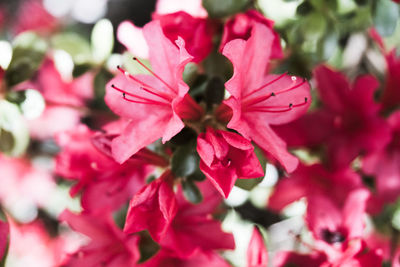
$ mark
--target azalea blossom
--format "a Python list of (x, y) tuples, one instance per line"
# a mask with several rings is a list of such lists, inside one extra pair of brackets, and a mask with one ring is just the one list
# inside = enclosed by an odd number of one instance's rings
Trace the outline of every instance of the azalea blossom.
[[(384, 109), (392, 109), (399, 105), (400, 101), (400, 58), (396, 54), (396, 48), (391, 49), (393, 50), (388, 51), (381, 37), (375, 29), (371, 27), (370, 32), (371, 37), (375, 40), (385, 58), (386, 62), (386, 76), (385, 87), (382, 96), (381, 101)], [(398, 0), (394, 2), (399, 2)]]
[[(42, 114), (38, 117), (27, 121), (31, 135), (35, 138), (43, 140), (54, 137), (55, 134), (60, 132), (73, 129), (78, 125), (83, 114), (84, 107), (87, 102), (93, 98), (93, 73), (87, 73), (77, 78), (70, 80), (65, 80), (56, 68), (55, 64), (50, 58), (46, 58), (42, 64), (36, 76), (29, 81), (16, 86), (15, 90), (23, 90), (27, 88), (33, 88), (39, 91), (45, 100), (46, 106)], [(64, 120), (60, 120), (61, 116)]]
[(237, 131), (246, 138), (251, 139), (269, 155), (278, 161), (287, 171), (291, 172), (297, 167), (298, 159), (286, 151), (286, 144), (269, 126), (273, 125), (287, 123), (297, 118), (305, 113), (311, 100), (308, 83), (303, 79), (285, 74), (279, 75), (264, 75), (271, 56), (272, 43), (275, 37), (270, 28), (261, 23), (254, 23), (251, 35), (248, 40), (236, 39), (226, 44), (222, 52), (231, 61), (234, 67), (234, 73), (232, 77), (225, 85), (227, 90), (231, 95), (216, 112), (220, 120), (229, 121), (228, 127)]
[(226, 198), (229, 194), (233, 187), (237, 178), (257, 178), (263, 176), (263, 170), (254, 152), (254, 148), (250, 141), (235, 133), (219, 130), (213, 130), (212, 128), (208, 128), (206, 132), (199, 135), (197, 141), (197, 150), (201, 158), (200, 169), (213, 184), (220, 193)]
[[(112, 141), (112, 149), (113, 157), (120, 163), (125, 161), (139, 150), (161, 137), (164, 143), (178, 133), (184, 126), (182, 119), (198, 119), (203, 111), (187, 93), (189, 88), (182, 80), (182, 74), (184, 66), (193, 59), (186, 51), (184, 42), (180, 37), (176, 43), (177, 47), (164, 35), (159, 21), (153, 21), (145, 26), (143, 31), (150, 48), (150, 60), (153, 70), (148, 68), (137, 59), (139, 63), (153, 75), (131, 75), (122, 70), (123, 73), (111, 80), (107, 86), (105, 100), (108, 106), (121, 117), (130, 119), (130, 123), (119, 136)], [(151, 127), (153, 131), (142, 133)]]
[(130, 203), (124, 228), (125, 233), (135, 233), (144, 230), (148, 230), (153, 239), (158, 243), (167, 230), (177, 212), (177, 205), (175, 195), (172, 188), (172, 181), (173, 177), (171, 171), (167, 169), (162, 176), (143, 188), (137, 193), (135, 194)]
[(19, 9), (16, 18), (14, 25), (14, 33), (18, 34), (25, 31), (32, 30), (44, 34), (50, 33), (55, 30), (59, 27), (59, 21), (49, 13), (46, 10), (43, 5), (42, 0), (25, 0)]
[(153, 257), (149, 260), (143, 263), (143, 267), (162, 267), (160, 266), (167, 267), (201, 267), (205, 266), (214, 267), (232, 267), (228, 262), (215, 252), (208, 252), (198, 251), (188, 258), (182, 259), (169, 252), (166, 250), (161, 250)]
[(190, 258), (199, 251), (208, 252), (219, 250), (235, 249), (235, 245), (232, 233), (225, 233), (221, 228), (221, 222), (212, 218), (212, 215), (222, 200), (219, 194), (208, 181), (204, 181), (199, 186), (204, 199), (201, 203), (196, 205), (188, 202), (183, 195), (182, 188), (179, 188), (176, 196), (177, 206), (177, 212), (171, 223), (165, 233), (160, 240), (160, 244), (163, 249), (167, 249), (180, 258)]
[(400, 112), (397, 111), (390, 116), (387, 121), (390, 126), (392, 133), (391, 141), (382, 149), (368, 155), (363, 159), (362, 168), (366, 174), (374, 176), (375, 186), (375, 190), (371, 198), (369, 208), (370, 212), (375, 214), (382, 210), (382, 205), (395, 202), (398, 198), (400, 194), (400, 116)]
[(69, 210), (65, 210), (60, 216), (59, 219), (68, 223), (72, 229), (85, 235), (91, 239), (88, 244), (82, 247), (68, 258), (65, 263), (66, 266), (76, 267), (83, 266), (108, 266), (112, 267), (127, 266), (135, 266), (140, 256), (137, 245), (139, 237), (135, 235), (127, 235), (118, 228), (113, 221), (111, 214), (102, 212), (90, 213), (82, 213), (78, 215), (70, 212)]
[[(117, 210), (145, 185), (145, 179), (153, 169), (151, 166), (152, 163), (158, 164), (159, 157), (154, 153), (144, 150), (140, 153), (143, 157), (138, 156), (127, 161), (121, 165), (114, 161), (114, 159), (98, 150), (94, 144), (97, 137), (95, 133), (91, 131), (85, 125), (81, 125), (73, 131), (64, 132), (57, 135), (57, 141), (63, 150), (58, 155), (56, 161), (56, 172), (60, 175), (68, 179), (78, 180), (77, 182), (71, 189), (71, 195), (75, 196), (78, 192), (82, 192), (82, 207), (87, 210), (109, 209), (113, 210)], [(102, 198), (97, 198), (100, 193)], [(152, 158), (156, 159), (153, 162)]]
[[(259, 12), (255, 10), (250, 10), (246, 12), (238, 14), (224, 24), (224, 30), (220, 46), (221, 52), (226, 44), (227, 43), (235, 39), (242, 39), (247, 40), (251, 35), (252, 29), (255, 23), (259, 23), (263, 24), (272, 30), (275, 22), (266, 18)], [(271, 59), (279, 59), (283, 57), (283, 54), (280, 42), (280, 38), (278, 34), (274, 31), (273, 31), (274, 39), (272, 44), (271, 53)]]
[(302, 146), (314, 147), (320, 145), (326, 148), (326, 152), (328, 159), (325, 164), (332, 169), (337, 169), (344, 168), (360, 154), (366, 154), (382, 149), (390, 140), (390, 130), (388, 125), (383, 118), (379, 116), (380, 105), (374, 101), (374, 92), (379, 86), (378, 82), (373, 76), (369, 75), (360, 76), (351, 84), (343, 74), (334, 70), (327, 66), (321, 65), (314, 70), (315, 77), (318, 90), (323, 107), (316, 111), (306, 115), (298, 120), (285, 126), (280, 126), (276, 128), (277, 132), (286, 140), (291, 140), (291, 146), (297, 147)]
[(353, 190), (357, 189), (364, 188), (360, 175), (359, 175), (350, 168), (346, 168), (332, 172), (328, 170), (321, 164), (315, 164), (308, 166), (300, 164), (296, 171), (285, 177), (279, 180), (268, 201), (268, 207), (279, 212), (287, 205), (304, 197), (308, 198), (320, 194), (332, 200), (339, 205), (343, 205), (344, 201), (349, 193)]

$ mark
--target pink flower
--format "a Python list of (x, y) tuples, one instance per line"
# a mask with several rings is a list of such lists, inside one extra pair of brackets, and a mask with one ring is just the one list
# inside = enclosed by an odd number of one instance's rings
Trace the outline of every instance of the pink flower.
[(67, 222), (72, 229), (85, 235), (90, 238), (90, 243), (82, 247), (72, 255), (69, 258), (66, 265), (72, 267), (78, 267), (85, 266), (89, 267), (104, 266), (116, 267), (125, 266), (135, 266), (140, 256), (138, 248), (138, 241), (139, 237), (135, 235), (126, 235), (116, 226), (110, 214), (102, 212), (94, 213), (95, 214), (83, 213), (78, 215), (66, 210), (60, 215), (59, 220)]
[(355, 189), (362, 188), (363, 184), (359, 175), (350, 168), (342, 169), (337, 171), (331, 172), (327, 170), (320, 164), (316, 164), (309, 166), (300, 164), (296, 171), (291, 174), (286, 178), (280, 179), (268, 201), (268, 207), (279, 212), (287, 205), (303, 197), (309, 198), (317, 194), (325, 195), (341, 206), (349, 193), (350, 192)]
[(224, 198), (227, 198), (237, 179), (240, 178), (257, 178), (263, 176), (263, 170), (254, 152), (254, 148), (250, 141), (235, 133), (219, 130), (214, 130), (208, 127), (206, 133), (202, 133), (198, 136), (197, 143), (197, 150), (201, 158), (200, 167), (202, 171)]
[(251, 35), (248, 40), (236, 39), (226, 44), (223, 50), (223, 54), (230, 59), (234, 67), (234, 75), (225, 85), (231, 96), (217, 111), (217, 115), (220, 120), (229, 121), (228, 127), (237, 131), (245, 137), (252, 140), (281, 164), (290, 172), (297, 167), (298, 159), (286, 151), (286, 143), (271, 129), (270, 125), (287, 123), (297, 118), (305, 113), (310, 103), (309, 85), (306, 81), (293, 76), (284, 75), (264, 75), (271, 55), (274, 36), (271, 30), (263, 24), (254, 23)]
[[(102, 210), (106, 209), (117, 210), (145, 185), (145, 179), (152, 169), (149, 164), (153, 163), (150, 157), (158, 158), (155, 154), (146, 150), (141, 152), (134, 158), (121, 165), (116, 162), (110, 157), (100, 152), (92, 143), (93, 138), (98, 136), (83, 125), (79, 125), (74, 131), (64, 132), (57, 135), (57, 143), (61, 146), (62, 152), (56, 157), (56, 173), (68, 179), (78, 180), (71, 190), (71, 195), (75, 195), (82, 190), (82, 207), (86, 210)], [(138, 156), (146, 153), (147, 158)]]
[(58, 133), (65, 131), (69, 131), (73, 129), (79, 125), (82, 114), (79, 110), (72, 107), (63, 106), (55, 105), (47, 105), (42, 114), (37, 118), (27, 121), (29, 129), (30, 136), (36, 139), (43, 140), (52, 138)]
[(138, 57), (147, 59), (149, 56), (149, 48), (143, 33), (143, 28), (135, 26), (132, 22), (128, 21), (124, 21), (118, 26), (117, 33), (117, 37), (118, 41), (124, 45), (127, 49), (130, 52), (134, 55)]
[(212, 215), (222, 200), (219, 194), (207, 180), (198, 184), (203, 195), (203, 201), (199, 204), (195, 205), (188, 202), (183, 196), (182, 190), (180, 187), (177, 194), (177, 200), (178, 210), (167, 230), (160, 240), (160, 244), (163, 249), (167, 249), (173, 252), (177, 257), (188, 259), (199, 251), (207, 252), (212, 251), (226, 249), (235, 249), (235, 244), (232, 234), (223, 232), (221, 228), (221, 222), (212, 218)]
[(247, 257), (248, 267), (260, 267), (267, 266), (268, 264), (268, 253), (262, 236), (260, 232), (257, 227), (254, 227), (253, 233), (247, 250)]
[[(325, 248), (325, 244), (329, 244), (329, 246), (334, 246), (342, 244), (345, 241), (357, 238), (362, 237), (364, 228), (364, 219), (366, 204), (369, 197), (369, 192), (365, 189), (358, 189), (351, 192), (347, 197), (343, 206), (341, 207), (336, 204), (324, 195), (316, 195), (308, 198), (308, 207), (306, 216), (306, 220), (308, 227), (313, 234), (316, 242)], [(320, 241), (324, 243), (322, 245)]]
[[(213, 45), (212, 41), (214, 30), (213, 24), (208, 20), (204, 18), (196, 18), (183, 11), (180, 11), (168, 14), (153, 13), (153, 21), (155, 20), (160, 21), (161, 27), (165, 36), (173, 43), (180, 37), (185, 41), (185, 48), (192, 57), (193, 55), (193, 61), (198, 63), (208, 56), (212, 49)], [(124, 21), (119, 25), (117, 35), (119, 40), (130, 52), (139, 57), (144, 58), (149, 58), (149, 45), (144, 36), (143, 29), (135, 26), (134, 24), (129, 21)]]
[(153, 239), (158, 243), (167, 230), (177, 212), (177, 205), (174, 193), (172, 189), (172, 181), (173, 177), (171, 171), (167, 169), (162, 176), (140, 190), (131, 200), (127, 214), (124, 230), (127, 233), (135, 233), (144, 230), (148, 230)]
[(315, 267), (323, 265), (321, 264), (325, 262), (326, 262), (327, 257), (326, 256), (323, 252), (318, 252), (316, 251), (309, 254), (300, 254), (295, 252), (289, 251), (279, 251), (275, 257), (274, 256), (273, 265), (275, 267), (284, 267), (294, 265), (292, 266), (307, 267)]
[(32, 120), (28, 120), (28, 124), (31, 136), (38, 139), (52, 138), (57, 133), (62, 131), (71, 130), (79, 124), (80, 118), (83, 114), (83, 108), (86, 102), (93, 98), (93, 73), (87, 73), (73, 80), (64, 80), (56, 68), (52, 60), (47, 58), (43, 63), (35, 78), (30, 81), (18, 85), (14, 90), (22, 90), (28, 88), (35, 88), (42, 94), (46, 102), (46, 107), (41, 116)]
[[(368, 153), (379, 149), (385, 146), (390, 140), (390, 131), (388, 126), (382, 118), (378, 116), (379, 107), (374, 101), (374, 92), (379, 85), (376, 79), (371, 76), (360, 76), (351, 87), (345, 76), (324, 66), (319, 66), (314, 71), (321, 100), (324, 104), (324, 110), (331, 115), (330, 123), (333, 126), (325, 129), (326, 136), (324, 141), (327, 142), (327, 152), (329, 159), (329, 165), (335, 168), (340, 168), (346, 166), (360, 153)], [(318, 124), (320, 122), (315, 119), (314, 123)]]
[(79, 107), (84, 106), (86, 101), (90, 100), (93, 96), (94, 91), (93, 88), (93, 73), (87, 73), (77, 78), (70, 81), (65, 81), (57, 70), (53, 61), (49, 59), (45, 59), (37, 75), (37, 79), (33, 81), (35, 86), (42, 94), (48, 104), (65, 105)]
[(212, 39), (214, 30), (210, 21), (203, 18), (196, 18), (185, 12), (181, 11), (163, 15), (156, 13), (153, 14), (153, 20), (159, 20), (165, 36), (173, 42), (180, 37), (185, 41), (185, 47), (190, 55), (194, 57), (193, 62), (199, 62), (206, 58), (211, 51), (213, 47)]
[(288, 125), (275, 128), (280, 135), (292, 146), (305, 146), (314, 147), (318, 145), (326, 146), (327, 163), (331, 169), (338, 169), (347, 167), (349, 163), (361, 154), (366, 154), (380, 149), (386, 145), (390, 140), (390, 130), (386, 122), (379, 115), (380, 105), (374, 102), (374, 93), (379, 85), (377, 80), (372, 76), (369, 75), (359, 76), (352, 85), (342, 73), (333, 70), (326, 66), (322, 65), (313, 70), (318, 90), (323, 107), (316, 111), (307, 115)]
[(15, 205), (18, 203), (29, 203), (30, 205), (43, 207), (46, 206), (56, 187), (56, 184), (52, 176), (48, 170), (42, 169), (31, 164), (31, 162), (23, 158), (10, 158), (5, 156), (0, 153), (0, 202), (9, 207)]
[(16, 222), (9, 217), (8, 219), (10, 228), (10, 239), (8, 255), (9, 259), (18, 259), (18, 264), (26, 264), (32, 267), (48, 267), (61, 266), (67, 255), (66, 255), (68, 248), (71, 244), (64, 236), (51, 237), (42, 221), (36, 220), (28, 224), (20, 224)]
[(394, 257), (393, 256), (392, 267), (400, 267), (400, 249), (398, 249)]
[[(385, 46), (383, 41), (381, 37), (377, 31), (373, 28), (370, 28), (370, 35), (375, 41), (379, 47), (382, 53), (385, 57), (386, 63), (386, 78), (385, 85), (381, 100), (384, 109), (389, 110), (394, 108), (399, 105), (400, 101), (400, 58), (396, 56), (396, 50), (395, 48), (389, 51)], [(399, 2), (398, 0), (394, 2)]]
[(372, 213), (376, 213), (380, 212), (384, 204), (392, 203), (397, 200), (400, 194), (400, 112), (398, 111), (390, 116), (387, 120), (392, 132), (391, 141), (382, 149), (366, 156), (363, 160), (362, 165), (362, 169), (366, 174), (374, 176), (375, 186), (375, 190), (371, 198), (369, 209)]
[[(226, 22), (224, 26), (224, 30), (220, 46), (220, 50), (222, 51), (225, 45), (229, 42), (235, 39), (242, 39), (247, 40), (251, 35), (252, 29), (257, 22), (266, 26), (272, 30), (274, 25), (273, 21), (266, 18), (259, 12), (255, 10), (249, 10), (245, 13), (240, 13), (236, 15), (231, 19)], [(283, 54), (280, 42), (280, 38), (278, 34), (274, 31), (272, 31), (274, 37), (271, 50), (271, 58), (275, 59), (279, 59), (283, 58)]]
[(182, 259), (169, 252), (166, 250), (161, 249), (156, 255), (149, 260), (144, 263), (140, 266), (147, 267), (202, 267), (206, 266), (211, 267), (232, 267), (229, 263), (216, 253), (208, 251), (209, 252), (198, 251), (191, 256), (191, 257), (186, 259)]
[(120, 164), (141, 149), (161, 137), (164, 143), (180, 132), (184, 125), (181, 119), (197, 119), (201, 117), (203, 111), (187, 93), (190, 88), (182, 81), (182, 74), (184, 67), (192, 58), (185, 49), (184, 41), (180, 38), (177, 42), (179, 49), (163, 34), (159, 21), (154, 21), (149, 23), (144, 27), (143, 31), (150, 48), (150, 59), (154, 72), (137, 60), (143, 67), (150, 71), (153, 75), (136, 75), (122, 74), (111, 80), (107, 86), (105, 100), (108, 106), (121, 117), (130, 119), (130, 123), (118, 137), (113, 140), (112, 145), (113, 156)]
[(24, 31), (32, 30), (43, 34), (50, 33), (56, 29), (59, 25), (57, 19), (47, 12), (43, 5), (41, 0), (27, 0), (22, 3), (19, 9), (17, 14), (17, 18), (14, 24), (14, 30), (16, 34), (18, 34)]
[(360, 239), (354, 239), (349, 241), (344, 244), (340, 251), (337, 252), (337, 257), (329, 259), (320, 266), (323, 267), (341, 267), (345, 266), (357, 267), (369, 267), (382, 266), (383, 261), (380, 249), (369, 249), (366, 245), (364, 241)]

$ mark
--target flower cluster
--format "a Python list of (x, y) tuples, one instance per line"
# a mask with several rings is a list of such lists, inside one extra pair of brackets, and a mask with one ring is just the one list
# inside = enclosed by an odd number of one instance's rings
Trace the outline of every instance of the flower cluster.
[[(90, 43), (77, 34), (66, 31), (69, 25), (48, 13), (40, 0), (27, 0), (21, 5), (8, 35), (13, 36), (12, 57), (0, 71), (0, 266), (8, 255), (10, 262), (21, 257), (45, 267), (200, 266), (326, 266), (400, 266), (400, 110), (400, 56), (381, 35), (379, 7), (363, 3), (364, 14), (376, 7), (376, 27), (365, 27), (361, 36), (366, 48), (356, 65), (317, 58), (330, 37), (327, 32), (315, 45), (318, 51), (300, 44), (301, 25), (275, 24), (251, 1), (227, 4), (223, 9), (216, 0), (158, 1), (150, 22), (141, 27), (130, 21), (121, 22), (115, 32), (124, 54), (113, 54), (113, 26), (109, 20), (101, 20), (94, 26)], [(328, 26), (331, 18), (344, 11), (340, 7), (302, 1), (296, 12), (308, 23), (325, 11), (328, 18), (318, 18)], [(243, 225), (249, 225), (247, 244), (226, 226), (233, 214), (238, 214)], [(230, 208), (240, 188), (262, 195), (262, 201), (249, 201)], [(349, 44), (339, 53), (343, 58), (351, 46), (351, 31), (346, 28), (340, 41)], [(245, 246), (244, 260), (237, 262), (229, 255)], [(0, 26), (7, 30), (2, 18), (11, 16), (0, 6)], [(276, 232), (292, 244), (280, 247)], [(302, 204), (304, 209), (292, 216), (288, 210)], [(275, 169), (278, 177), (275, 183), (271, 174)], [(398, 8), (394, 1), (385, 4)], [(65, 188), (70, 195), (60, 196)]]

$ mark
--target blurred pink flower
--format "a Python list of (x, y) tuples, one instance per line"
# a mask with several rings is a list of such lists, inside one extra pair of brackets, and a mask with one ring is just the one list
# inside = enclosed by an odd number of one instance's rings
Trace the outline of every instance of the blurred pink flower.
[(247, 267), (263, 267), (268, 265), (268, 255), (267, 248), (266, 248), (264, 240), (258, 228), (254, 227), (253, 233), (247, 250), (247, 263), (248, 261)]
[(57, 156), (56, 161), (55, 172), (60, 175), (68, 179), (78, 180), (77, 182), (71, 189), (71, 195), (75, 196), (78, 192), (82, 192), (81, 200), (83, 209), (92, 211), (110, 209), (113, 211), (118, 209), (145, 185), (145, 179), (152, 169), (146, 159), (138, 157), (131, 159), (120, 165), (107, 155), (100, 152), (92, 143), (96, 134), (83, 125), (79, 125), (75, 130), (59, 133), (56, 137), (57, 142), (60, 146), (62, 150)]
[(54, 237), (50, 236), (42, 222), (38, 220), (28, 224), (20, 224), (9, 218), (10, 226), (10, 238), (9, 257), (11, 257), (18, 260), (18, 266), (43, 267), (49, 267), (60, 266), (67, 256), (66, 254), (68, 249), (71, 244), (62, 236)]
[(335, 171), (329, 171), (320, 164), (316, 164), (308, 166), (300, 164), (296, 171), (292, 173), (287, 177), (280, 179), (275, 187), (273, 192), (270, 197), (268, 203), (268, 207), (276, 211), (280, 211), (289, 204), (304, 197), (308, 198), (318, 194), (324, 195), (332, 200), (339, 205), (342, 205), (348, 194), (353, 190), (364, 187), (360, 176), (350, 168), (346, 168)]
[(207, 180), (197, 184), (199, 187), (203, 196), (203, 201), (198, 204), (191, 204), (184, 198), (181, 186), (176, 195), (178, 210), (167, 230), (160, 240), (161, 249), (167, 249), (173, 252), (178, 258), (190, 258), (199, 251), (208, 252), (219, 250), (234, 249), (235, 245), (232, 233), (225, 233), (221, 228), (221, 222), (212, 218), (212, 215), (222, 200), (219, 194)]
[(369, 211), (375, 214), (381, 212), (383, 205), (395, 202), (398, 198), (400, 194), (400, 112), (398, 111), (391, 114), (387, 120), (392, 132), (391, 141), (382, 149), (366, 156), (363, 160), (362, 165), (362, 169), (366, 174), (374, 176), (375, 185), (375, 189), (372, 194), (369, 207)]
[(42, 34), (48, 34), (54, 31), (59, 27), (59, 23), (56, 18), (47, 12), (43, 5), (42, 0), (24, 0), (19, 8), (13, 27), (16, 34), (26, 31), (32, 30), (38, 32)]
[(89, 267), (106, 266), (110, 267), (135, 266), (140, 256), (138, 245), (139, 237), (135, 235), (127, 235), (120, 230), (115, 224), (110, 213), (102, 211), (94, 213), (88, 213), (74, 214), (66, 210), (59, 216), (59, 220), (67, 222), (73, 230), (83, 234), (90, 238), (89, 244), (83, 246), (66, 260), (65, 266), (76, 267), (80, 267), (85, 266)]
[(0, 154), (0, 201), (8, 205), (12, 205), (21, 201), (25, 201), (41, 207), (47, 204), (56, 186), (52, 176), (48, 171), (32, 165), (31, 162), (26, 159), (20, 158), (9, 158)]

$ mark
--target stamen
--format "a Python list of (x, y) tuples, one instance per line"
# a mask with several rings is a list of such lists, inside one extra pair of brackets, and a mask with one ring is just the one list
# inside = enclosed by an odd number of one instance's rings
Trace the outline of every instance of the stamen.
[(158, 79), (171, 90), (173, 91), (171, 92), (177, 93), (175, 89), (166, 82), (159, 76), (155, 73), (149, 68), (138, 59), (139, 58), (133, 57), (133, 60), (137, 61), (140, 65), (148, 71), (155, 77)]
[(244, 101), (242, 105), (246, 107), (262, 102), (269, 99), (270, 97), (279, 95), (280, 94), (293, 90), (303, 85), (306, 81), (304, 78), (302, 82), (281, 91), (276, 92), (272, 92), (271, 94), (265, 96), (255, 97), (255, 98)]
[(297, 104), (289, 103), (288, 107), (282, 106), (257, 106), (249, 107), (246, 111), (259, 112), (275, 113), (286, 112), (291, 110), (294, 108), (300, 107), (306, 105), (308, 101), (308, 99), (309, 98), (305, 97), (305, 101), (302, 103)]
[(157, 91), (156, 89), (145, 83), (136, 78), (132, 75), (130, 74), (118, 65), (117, 68), (120, 72), (124, 74), (124, 75), (137, 83), (138, 83), (142, 86), (140, 88), (149, 93), (153, 95), (157, 96), (166, 100), (170, 102), (172, 101), (172, 98), (169, 96), (163, 93), (158, 91), (157, 93), (153, 91)]
[(248, 96), (253, 94), (259, 91), (272, 84), (286, 76), (287, 72), (286, 72), (282, 74), (276, 78), (261, 86), (255, 90), (249, 93), (242, 98), (244, 98), (248, 97)]
[[(164, 105), (169, 105), (169, 103), (150, 99), (136, 95), (133, 94), (125, 91), (125, 90), (119, 88), (113, 84), (112, 83), (111, 87), (116, 90), (122, 93), (123, 99), (129, 102), (141, 104), (145, 104)], [(140, 101), (132, 99), (127, 98), (126, 95), (130, 96), (131, 97), (136, 98), (143, 101)]]

